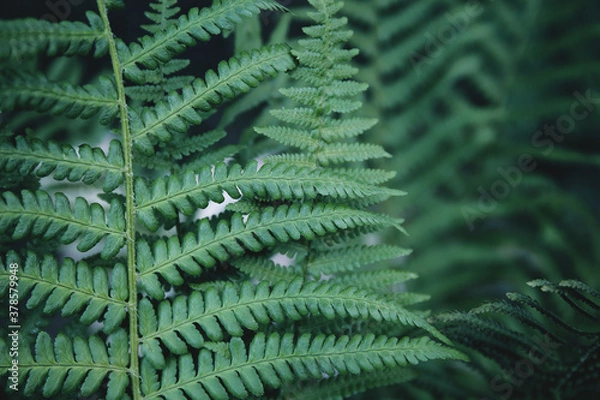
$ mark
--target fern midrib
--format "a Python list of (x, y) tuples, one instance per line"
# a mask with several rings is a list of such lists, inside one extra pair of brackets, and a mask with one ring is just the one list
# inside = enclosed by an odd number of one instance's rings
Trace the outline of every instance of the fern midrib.
[[(219, 87), (229, 87), (228, 83), (232, 80), (236, 80), (238, 76), (244, 76), (246, 72), (257, 68), (256, 63), (251, 63), (237, 70), (232, 74), (223, 79), (219, 75), (219, 80), (213, 87), (205, 83), (205, 88), (187, 101), (182, 102), (176, 109), (170, 109), (170, 113), (155, 121), (152, 125), (146, 126), (141, 130), (137, 132), (133, 132), (132, 136), (133, 140), (146, 135), (160, 125), (164, 124), (165, 121), (181, 113), (182, 110), (189, 108), (193, 108), (193, 104), (199, 99), (207, 97), (207, 94), (212, 92), (222, 96), (219, 92)], [(272, 60), (277, 60), (283, 56), (277, 52), (272, 55), (261, 59), (261, 64), (267, 64)]]
[(123, 67), (120, 62), (114, 36), (111, 28), (106, 4), (106, 0), (97, 0), (97, 6), (105, 29), (104, 35), (108, 43), (108, 49), (113, 71), (118, 97), (124, 161), (125, 191), (125, 213), (126, 229), (125, 236), (127, 252), (127, 268), (129, 297), (128, 302), (130, 363), (128, 372), (131, 378), (133, 400), (138, 400), (142, 398), (140, 387), (138, 350), (139, 344), (137, 298), (137, 287), (135, 243), (135, 215), (134, 192), (133, 151), (133, 141), (130, 131), (127, 102), (123, 77)]
[[(170, 325), (166, 328), (144, 336), (139, 343), (155, 338), (159, 338), (163, 334), (178, 330), (185, 325), (200, 323), (205, 318), (209, 319), (225, 311), (231, 311), (235, 314), (235, 308), (252, 308), (253, 305), (264, 305), (266, 308), (269, 302), (273, 302), (280, 305), (285, 303), (285, 300), (295, 299), (303, 301), (307, 303), (311, 300), (325, 299), (332, 301), (340, 301), (344, 303), (344, 311), (346, 303), (350, 302), (354, 305), (364, 305), (368, 308), (370, 307), (382, 310), (384, 299), (354, 298), (341, 298), (339, 293), (329, 294), (323, 294), (315, 293), (290, 295), (285, 293), (278, 297), (269, 297), (265, 299), (252, 299), (251, 301), (239, 302), (209, 312), (205, 312), (196, 318), (178, 323)], [(389, 304), (385, 310), (399, 318), (398, 310), (398, 306)], [(367, 313), (371, 316), (371, 312), (367, 308)], [(382, 314), (382, 319), (386, 320), (389, 318), (384, 318)], [(331, 303), (323, 303), (331, 305), (335, 309)], [(339, 312), (334, 311), (337, 315)], [(346, 311), (346, 315), (350, 314)], [(393, 320), (393, 318), (388, 319)]]

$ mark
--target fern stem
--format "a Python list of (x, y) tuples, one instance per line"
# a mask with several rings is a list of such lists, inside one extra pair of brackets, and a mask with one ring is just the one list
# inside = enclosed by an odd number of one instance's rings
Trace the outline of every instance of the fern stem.
[(133, 142), (130, 131), (125, 90), (123, 79), (123, 68), (119, 59), (113, 34), (111, 29), (105, 0), (97, 0), (98, 9), (104, 26), (118, 96), (123, 150), (126, 198), (125, 210), (126, 216), (126, 238), (129, 302), (128, 306), (130, 353), (130, 373), (132, 385), (132, 396), (134, 400), (141, 399), (139, 376), (139, 362), (138, 353), (139, 339), (138, 332), (137, 299), (135, 255), (135, 216), (134, 193), (133, 164)]

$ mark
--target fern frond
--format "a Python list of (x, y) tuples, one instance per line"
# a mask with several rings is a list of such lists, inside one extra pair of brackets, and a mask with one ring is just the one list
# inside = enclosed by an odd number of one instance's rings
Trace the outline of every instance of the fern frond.
[(140, 111), (130, 113), (132, 132), (132, 136), (136, 144), (136, 148), (146, 154), (151, 154), (153, 150), (148, 135), (165, 142), (171, 138), (171, 130), (178, 132), (184, 132), (192, 125), (196, 125), (202, 122), (202, 118), (198, 115), (197, 110), (205, 112), (227, 100), (247, 92), (268, 77), (292, 68), (294, 64), (285, 45), (274, 45), (248, 53), (243, 53), (219, 64), (217, 73), (211, 70), (207, 72), (204, 80), (200, 79), (193, 80), (191, 88), (187, 88), (180, 93), (170, 93), (166, 101), (158, 103), (155, 109), (146, 108)]
[(205, 152), (202, 156), (194, 157), (188, 161), (183, 163), (179, 166), (175, 167), (175, 171), (181, 172), (188, 171), (199, 171), (206, 167), (213, 167), (234, 157), (246, 147), (238, 145), (226, 145), (213, 150), (214, 151)]
[[(378, 169), (356, 168), (329, 168), (329, 169), (349, 178), (349, 179), (369, 183), (374, 185), (378, 185), (386, 182), (394, 178), (398, 174), (394, 171), (382, 170)], [(406, 194), (403, 190), (400, 195), (404, 195)]]
[(166, 93), (169, 93), (173, 91), (181, 90), (193, 81), (193, 76), (175, 76), (173, 77), (166, 77), (162, 79), (160, 85), (144, 85), (126, 86), (126, 92), (127, 96), (135, 100), (137, 100), (156, 103), (164, 99)]
[(362, 245), (352, 245), (336, 249), (319, 253), (312, 257), (307, 266), (309, 273), (314, 276), (337, 274), (341, 272), (349, 272), (360, 268), (366, 265), (373, 263), (405, 256), (409, 255), (411, 251), (397, 246), (383, 245), (366, 246)]
[(136, 64), (140, 64), (145, 67), (153, 69), (168, 61), (175, 55), (196, 44), (196, 40), (206, 41), (210, 39), (210, 36), (219, 34), (223, 31), (229, 31), (233, 29), (236, 23), (240, 22), (242, 17), (252, 15), (264, 10), (281, 10), (285, 9), (273, 0), (217, 0), (209, 7), (199, 8), (192, 8), (187, 15), (181, 15), (177, 20), (173, 20), (152, 36), (145, 36), (140, 39), (140, 43), (133, 43), (128, 47), (121, 42), (118, 48), (125, 76), (135, 82), (139, 83), (140, 71)]
[(59, 264), (56, 259), (48, 255), (41, 260), (32, 252), (28, 252), (23, 264), (15, 252), (9, 252), (6, 256), (6, 268), (0, 258), (0, 277), (5, 276), (0, 286), (0, 294), (4, 294), (8, 287), (10, 272), (7, 267), (12, 263), (22, 266), (18, 274), (19, 282), (19, 295), (22, 300), (30, 293), (29, 299), (26, 304), (29, 309), (42, 306), (45, 313), (53, 313), (60, 309), (63, 316), (70, 316), (80, 314), (79, 319), (81, 323), (89, 325), (98, 320), (104, 314), (102, 320), (104, 333), (111, 333), (119, 326), (126, 316), (126, 302), (128, 295), (126, 270), (123, 264), (116, 264), (112, 270), (109, 277), (105, 269), (98, 267), (92, 269), (84, 262), (75, 263), (72, 259), (66, 258)]
[(77, 150), (69, 145), (60, 145), (52, 141), (43, 142), (36, 139), (29, 139), (19, 136), (15, 138), (16, 146), (6, 143), (0, 144), (0, 168), (8, 172), (16, 171), (22, 175), (28, 175), (32, 173), (40, 177), (52, 175), (57, 180), (67, 179), (72, 182), (81, 180), (86, 184), (93, 184), (104, 174), (103, 190), (108, 193), (121, 185), (124, 179), (123, 172), (124, 163), (121, 144), (115, 140), (111, 141), (107, 155), (100, 148), (93, 148), (85, 144), (81, 145)]
[[(519, 293), (507, 293), (506, 295), (513, 303), (509, 310), (505, 311), (507, 314), (511, 315), (513, 310), (517, 309), (523, 306), (526, 306), (537, 311), (539, 313), (557, 325), (568, 331), (569, 331), (578, 335), (593, 337), (597, 335), (600, 331), (596, 332), (586, 332), (576, 328), (574, 328), (569, 324), (562, 321), (562, 319), (552, 312), (545, 308), (534, 299), (527, 295)], [(518, 312), (516, 313), (524, 323), (528, 322), (528, 318), (521, 318), (522, 314)], [(534, 328), (543, 329), (540, 325), (532, 322), (531, 324)], [(568, 298), (562, 298), (568, 302), (569, 302)], [(570, 303), (572, 307), (575, 304)]]
[(4, 192), (0, 201), (0, 232), (7, 232), (12, 228), (12, 239), (21, 239), (29, 235), (40, 236), (46, 239), (57, 238), (64, 244), (69, 244), (81, 237), (76, 249), (82, 252), (87, 251), (106, 238), (101, 254), (103, 259), (107, 259), (116, 255), (125, 243), (124, 231), (125, 223), (125, 217), (122, 204), (116, 200), (112, 201), (107, 215), (101, 205), (95, 203), (89, 204), (83, 197), (77, 197), (72, 207), (67, 197), (60, 192), (56, 192), (54, 203), (48, 193), (41, 191), (32, 192), (24, 190), (21, 194), (22, 200), (11, 192)]
[[(581, 302), (593, 310), (599, 310), (600, 306), (586, 296), (591, 296), (597, 299), (600, 299), (600, 292), (579, 281), (573, 280), (566, 280), (562, 281), (557, 284), (543, 279), (537, 279), (527, 283), (529, 287), (539, 288), (542, 292), (558, 293), (566, 301), (573, 306), (579, 311), (583, 311), (575, 304), (573, 300)], [(596, 318), (591, 316), (589, 317)]]
[(186, 156), (195, 153), (199, 153), (208, 148), (226, 136), (226, 132), (224, 130), (216, 129), (199, 135), (191, 136), (185, 136), (178, 139), (176, 143), (167, 143), (164, 148), (159, 151), (159, 154), (164, 154), (173, 159), (179, 160)]
[[(412, 279), (416, 279), (418, 275), (414, 273), (406, 271), (386, 269), (385, 270), (358, 272), (340, 276), (337, 281), (345, 285), (350, 285), (365, 289), (368, 289), (376, 293), (397, 291), (396, 286)], [(414, 296), (414, 300), (424, 301), (422, 295), (418, 295), (413, 293), (408, 293), (412, 296)], [(399, 294), (407, 294), (405, 293), (394, 293), (394, 295)]]
[(296, 147), (307, 152), (314, 152), (320, 146), (320, 140), (304, 130), (281, 126), (270, 126), (268, 127), (259, 127), (255, 128), (255, 131), (260, 134), (264, 135), (279, 142), (284, 145)]
[[(488, 368), (488, 377), (503, 369), (507, 371), (523, 359), (535, 365), (535, 373), (530, 376), (527, 385), (515, 387), (513, 393), (521, 398), (542, 397), (557, 395), (567, 398), (579, 398), (584, 393), (594, 393), (598, 386), (596, 378), (598, 367), (599, 332), (597, 328), (597, 302), (588, 297), (591, 289), (581, 282), (575, 281), (564, 281), (557, 284), (541, 279), (528, 283), (532, 286), (562, 297), (568, 307), (560, 309), (553, 307), (557, 312), (543, 306), (541, 302), (523, 294), (507, 293), (508, 301), (490, 303), (476, 308), (469, 312), (457, 312), (434, 317), (436, 324), (453, 339), (462, 344), (468, 352), (494, 361), (498, 365), (480, 364), (477, 368)], [(566, 298), (561, 295), (572, 290), (576, 291), (587, 300), (579, 299), (577, 304), (572, 301), (576, 296)], [(578, 308), (580, 303), (591, 310), (586, 311), (586, 319), (581, 320)], [(529, 311), (536, 310), (536, 315)]]
[(282, 281), (289, 282), (300, 275), (300, 271), (292, 266), (285, 266), (277, 264), (270, 259), (254, 256), (246, 256), (230, 260), (229, 263), (237, 269), (250, 277), (259, 281), (264, 281), (273, 284)]
[(271, 111), (272, 115), (279, 120), (296, 127), (277, 127), (255, 128), (256, 132), (269, 137), (285, 145), (298, 148), (305, 156), (305, 160), (320, 166), (326, 166), (348, 162), (358, 162), (390, 156), (381, 146), (373, 144), (340, 142), (358, 136), (375, 125), (376, 119), (356, 118), (341, 118), (345, 115), (355, 111), (363, 105), (355, 98), (367, 89), (368, 85), (350, 79), (359, 71), (349, 63), (358, 53), (358, 49), (346, 49), (342, 46), (352, 35), (352, 31), (343, 29), (347, 24), (347, 18), (334, 16), (341, 8), (343, 3), (330, 1), (308, 1), (318, 11), (308, 12), (309, 17), (317, 24), (302, 28), (308, 39), (299, 39), (300, 50), (292, 50), (292, 54), (298, 59), (299, 67), (291, 74), (294, 78), (309, 85), (305, 87), (292, 87), (279, 90), (282, 94), (301, 106)]
[(314, 156), (310, 154), (277, 154), (268, 156), (264, 158), (265, 163), (284, 163), (290, 165), (294, 165), (300, 167), (315, 168), (315, 163)]
[(101, 123), (108, 126), (118, 113), (117, 95), (113, 83), (108, 79), (101, 79), (97, 85), (90, 84), (82, 86), (75, 86), (65, 83), (57, 83), (51, 82), (44, 76), (40, 74), (29, 74), (11, 71), (2, 73), (0, 77), (0, 91), (3, 95), (0, 99), (0, 110), (11, 110), (18, 108), (32, 109), (41, 112), (46, 112), (56, 115), (64, 115), (69, 118), (89, 118), (99, 113)]
[(332, 143), (334, 144), (323, 145), (316, 153), (316, 158), (320, 165), (326, 166), (332, 163), (353, 162), (357, 162), (369, 160), (377, 158), (391, 158), (392, 156), (379, 145), (366, 143)]
[[(182, 173), (187, 170), (192, 171), (198, 171), (205, 167), (213, 166), (218, 163), (224, 162), (226, 158), (233, 156), (242, 146), (229, 145), (204, 151), (226, 136), (226, 132), (218, 129), (197, 135), (191, 136), (179, 133), (175, 134), (172, 141), (164, 144), (153, 155), (149, 156), (141, 153), (136, 155), (137, 162), (142, 166), (153, 169), (159, 169), (176, 171)], [(194, 157), (187, 157), (192, 154), (202, 152), (202, 154)], [(183, 160), (175, 165), (172, 160)]]
[(87, 54), (94, 48), (96, 58), (102, 55), (107, 51), (108, 45), (104, 35), (104, 27), (99, 16), (89, 10), (86, 14), (89, 25), (81, 22), (62, 21), (57, 23), (53, 23), (42, 19), (35, 19), (31, 18), (0, 21), (0, 59), (12, 58), (16, 60), (41, 53), (45, 53), (50, 56), (65, 55), (63, 56), (83, 55)]
[(243, 170), (237, 163), (228, 168), (224, 163), (217, 164), (212, 172), (210, 167), (203, 168), (197, 176), (188, 170), (182, 176), (172, 175), (165, 179), (153, 180), (151, 188), (141, 179), (136, 182), (136, 195), (138, 219), (149, 229), (154, 231), (160, 227), (156, 212), (167, 218), (176, 218), (178, 211), (190, 216), (199, 208), (205, 208), (211, 200), (218, 203), (224, 202), (223, 191), (236, 200), (242, 195), (248, 198), (258, 197), (273, 200), (310, 200), (320, 196), (344, 200), (350, 200), (378, 195), (389, 196), (399, 195), (401, 192), (390, 189), (381, 188), (360, 182), (352, 181), (323, 169), (298, 168), (284, 164), (267, 163), (258, 169), (256, 162), (252, 162)]
[[(184, 59), (173, 59), (164, 64), (161, 65), (160, 68), (149, 70), (144, 69), (139, 72), (139, 79), (136, 81), (144, 84), (137, 87), (142, 88), (146, 85), (150, 85), (153, 84), (157, 85), (162, 84), (163, 80), (167, 76), (177, 72), (185, 68), (190, 65), (190, 60)], [(131, 87), (136, 87), (135, 85), (131, 86), (126, 86), (126, 91)]]
[[(125, 330), (119, 330), (110, 336), (108, 345), (97, 336), (92, 336), (87, 340), (76, 336), (72, 341), (66, 334), (58, 334), (53, 343), (49, 335), (45, 332), (38, 334), (32, 355), (28, 346), (20, 346), (19, 351), (19, 361), (20, 381), (25, 382), (23, 392), (27, 396), (35, 395), (40, 388), (44, 397), (51, 398), (61, 392), (68, 393), (78, 393), (83, 396), (93, 395), (100, 387), (108, 375), (108, 389), (105, 398), (118, 400), (123, 398), (126, 389), (129, 383), (128, 364), (128, 338)], [(0, 371), (7, 372), (9, 365), (2, 365)]]
[(177, 7), (177, 0), (158, 0), (154, 3), (150, 3), (149, 6), (154, 12), (147, 11), (143, 14), (155, 24), (149, 25), (141, 25), (142, 28), (150, 33), (155, 33), (161, 29), (164, 29), (169, 20), (179, 13), (181, 7)]
[(247, 347), (240, 338), (233, 338), (229, 343), (230, 358), (202, 349), (195, 364), (191, 355), (185, 355), (176, 360), (171, 360), (162, 372), (163, 380), (159, 383), (156, 372), (149, 363), (142, 365), (143, 376), (149, 380), (143, 388), (148, 399), (170, 397), (182, 392), (208, 398), (246, 398), (250, 394), (257, 396), (265, 396), (265, 387), (278, 388), (287, 383), (322, 378), (324, 374), (330, 376), (337, 374), (355, 374), (390, 368), (404, 367), (435, 359), (464, 359), (463, 355), (457, 351), (443, 346), (426, 337), (411, 339), (407, 337), (400, 340), (383, 336), (366, 335), (344, 336), (340, 337), (320, 335), (314, 336), (307, 334), (296, 337), (292, 334), (272, 334), (267, 336), (259, 332)]
[(337, 317), (351, 317), (357, 319), (372, 319), (376, 321), (386, 321), (421, 328), (443, 341), (448, 340), (422, 318), (391, 302), (352, 286), (315, 282), (303, 282), (300, 278), (289, 282), (279, 282), (271, 290), (265, 281), (257, 286), (245, 281), (239, 288), (229, 283), (221, 292), (209, 288), (205, 293), (195, 292), (188, 297), (182, 296), (175, 298), (172, 302), (162, 301), (156, 312), (149, 301), (140, 301), (140, 332), (143, 336), (141, 351), (143, 355), (149, 359), (155, 368), (164, 368), (165, 360), (161, 354), (159, 342), (163, 343), (172, 353), (180, 355), (188, 352), (187, 345), (197, 348), (203, 347), (205, 335), (211, 341), (222, 341), (225, 333), (240, 338), (246, 329), (255, 331), (271, 323), (282, 323), (287, 320), (296, 321), (309, 315), (318, 316), (322, 315), (331, 320)]
[(229, 222), (221, 219), (214, 232), (206, 218), (200, 221), (197, 236), (191, 233), (185, 236), (181, 242), (177, 237), (171, 237), (167, 240), (157, 240), (153, 245), (153, 251), (146, 241), (138, 241), (138, 252), (139, 284), (155, 298), (160, 299), (164, 296), (157, 273), (173, 285), (180, 285), (184, 282), (178, 268), (192, 275), (199, 275), (203, 268), (211, 268), (219, 261), (225, 261), (234, 256), (240, 256), (247, 250), (257, 252), (278, 242), (286, 242), (303, 238), (310, 239), (339, 231), (359, 229), (370, 231), (392, 226), (399, 227), (397, 221), (390, 217), (334, 204), (312, 204), (307, 202), (302, 204), (284, 205), (274, 208), (268, 207), (257, 213), (248, 214), (246, 222), (241, 214), (234, 214)]

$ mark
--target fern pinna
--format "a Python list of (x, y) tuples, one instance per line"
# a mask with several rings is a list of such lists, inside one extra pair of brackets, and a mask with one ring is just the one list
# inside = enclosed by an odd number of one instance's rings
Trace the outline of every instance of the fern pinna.
[[(97, 12), (87, 11), (87, 22), (51, 22), (32, 18), (0, 21), (2, 138), (0, 164), (4, 174), (0, 204), (0, 230), (3, 234), (0, 289), (4, 313), (8, 309), (19, 338), (5, 323), (0, 329), (0, 374), (7, 379), (6, 393), (24, 398), (98, 397), (112, 399), (340, 398), (374, 387), (404, 381), (415, 376), (412, 365), (434, 359), (464, 359), (462, 354), (448, 346), (449, 341), (426, 321), (426, 313), (407, 308), (427, 297), (398, 290), (399, 284), (416, 276), (403, 271), (364, 267), (408, 252), (392, 245), (366, 245), (361, 234), (401, 225), (397, 219), (367, 210), (370, 206), (402, 192), (378, 186), (392, 177), (389, 172), (361, 168), (354, 163), (387, 155), (381, 147), (360, 143), (356, 137), (373, 125), (375, 120), (341, 117), (361, 107), (354, 97), (367, 87), (350, 79), (357, 71), (349, 62), (356, 52), (343, 47), (351, 32), (343, 29), (346, 19), (334, 17), (343, 4), (330, 1), (311, 1), (313, 25), (305, 28), (304, 50), (292, 51), (284, 44), (263, 46), (223, 60), (200, 79), (177, 74), (191, 63), (176, 57), (192, 46), (233, 30), (245, 18), (256, 18), (260, 11), (283, 11), (274, 0), (215, 0), (212, 5), (181, 12), (174, 0), (152, 2), (145, 36), (129, 44), (114, 35), (110, 15), (124, 5), (119, 1), (97, 0)], [(256, 128), (259, 132), (301, 149), (299, 154), (268, 157), (242, 166), (235, 161), (236, 146), (216, 146), (227, 132), (214, 128), (221, 104), (249, 94), (267, 78), (289, 70), (310, 86), (281, 90), (304, 107), (272, 111), (281, 121), (297, 125)], [(47, 121), (13, 132), (19, 113), (28, 110), (74, 119), (90, 118), (110, 129), (106, 146), (85, 143), (78, 146), (36, 138), (36, 129), (43, 130)], [(108, 62), (112, 69), (86, 85), (53, 81), (39, 59), (90, 55)], [(218, 215), (206, 216), (209, 205), (237, 199)], [(291, 265), (286, 268), (273, 262), (276, 256), (288, 255)], [(72, 193), (96, 193), (98, 200)]]

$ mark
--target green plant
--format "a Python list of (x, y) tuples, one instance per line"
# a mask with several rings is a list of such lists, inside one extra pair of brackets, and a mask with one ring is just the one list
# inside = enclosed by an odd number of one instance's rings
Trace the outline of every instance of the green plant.
[(507, 293), (507, 299), (484, 304), (468, 312), (457, 312), (439, 315), (436, 319), (450, 337), (460, 343), (471, 356), (473, 363), (469, 382), (458, 380), (453, 383), (458, 386), (463, 385), (461, 398), (467, 397), (467, 392), (471, 397), (504, 398), (509, 397), (533, 399), (559, 398), (564, 399), (576, 399), (592, 397), (600, 389), (597, 379), (600, 353), (599, 318), (599, 292), (581, 282), (573, 280), (554, 283), (544, 280), (529, 281), (529, 286), (554, 295), (562, 301), (551, 302), (545, 297), (539, 302), (529, 295), (520, 293)]
[[(9, 353), (6, 326), (1, 326), (0, 374), (6, 375), (14, 360), (18, 360), (18, 385), (5, 390), (19, 396), (130, 398), (340, 398), (374, 387), (412, 379), (413, 365), (433, 359), (465, 359), (426, 319), (427, 313), (410, 309), (425, 296), (402, 292), (395, 285), (415, 275), (391, 269), (368, 269), (365, 265), (406, 254), (404, 249), (387, 245), (365, 246), (360, 235), (388, 228), (402, 229), (398, 220), (367, 208), (401, 192), (379, 186), (393, 175), (388, 172), (363, 168), (358, 162), (387, 155), (380, 147), (357, 142), (355, 138), (373, 125), (375, 120), (343, 117), (362, 105), (355, 97), (367, 87), (351, 79), (357, 70), (348, 63), (356, 52), (342, 47), (351, 34), (343, 29), (347, 19), (334, 16), (342, 5), (329, 0), (311, 0), (313, 25), (304, 28), (303, 50), (291, 52), (286, 44), (274, 44), (235, 54), (199, 79), (176, 74), (189, 65), (189, 60), (174, 58), (190, 47), (219, 35), (233, 33), (244, 18), (254, 18), (262, 10), (283, 10), (272, 0), (215, 0), (212, 5), (181, 13), (174, 0), (152, 2), (146, 35), (129, 44), (115, 36), (111, 23), (112, 9), (123, 6), (120, 1), (97, 0), (97, 12), (87, 11), (87, 22), (52, 22), (30, 19), (0, 21), (0, 55), (3, 65), (0, 83), (3, 126), (0, 165), (4, 173), (0, 206), (0, 230), (3, 234), (0, 291), (3, 306), (16, 304), (11, 296), (18, 289), (18, 357)], [(280, 125), (256, 130), (300, 149), (300, 153), (240, 164), (224, 160), (235, 156), (238, 146), (217, 146), (229, 127), (218, 119), (245, 111), (255, 92), (258, 103), (270, 98), (257, 89), (265, 79), (289, 70), (309, 86), (281, 90), (304, 107), (272, 111), (280, 120), (300, 127)], [(22, 109), (74, 119), (87, 119), (115, 130), (102, 136), (112, 139), (105, 149), (86, 143), (77, 146), (61, 142), (59, 137), (36, 139), (36, 130), (52, 132), (46, 120), (13, 133), (10, 129), (28, 124), (17, 114)], [(111, 65), (86, 84), (52, 81), (43, 59), (91, 55)], [(213, 203), (224, 203), (228, 196), (236, 200), (218, 215), (194, 217)], [(68, 188), (85, 186), (99, 201), (63, 193)], [(277, 254), (294, 258), (289, 269), (273, 263)], [(235, 98), (248, 103), (234, 103), (222, 113), (219, 106)], [(73, 123), (65, 137), (81, 137)], [(59, 192), (47, 182), (66, 181)], [(65, 256), (64, 246), (75, 243), (77, 248)]]
[[(430, 0), (415, 2), (388, 0), (371, 3), (349, 0), (345, 9), (355, 33), (351, 41), (363, 54), (360, 77), (370, 85), (369, 113), (383, 122), (374, 127), (373, 138), (393, 155), (392, 166), (399, 173), (389, 185), (403, 188), (415, 201), (381, 204), (387, 213), (392, 206), (406, 221), (405, 226), (411, 237), (406, 240), (414, 251), (403, 267), (420, 274), (411, 287), (431, 294), (434, 310), (470, 308), (492, 296), (497, 297), (510, 290), (518, 290), (524, 282), (541, 277), (554, 281), (576, 278), (596, 288), (599, 276), (593, 272), (600, 259), (598, 251), (598, 208), (590, 196), (597, 191), (592, 177), (598, 167), (596, 127), (600, 117), (596, 104), (576, 122), (571, 134), (539, 135), (563, 115), (569, 117), (574, 103), (586, 93), (597, 99), (597, 51), (591, 43), (599, 38), (593, 15), (598, 13), (584, 1), (572, 1), (567, 9), (555, 1), (490, 1)], [(531, 156), (530, 168), (520, 169), (519, 158)]]
[[(569, 377), (586, 382), (598, 369), (596, 344), (586, 347), (582, 340), (570, 340), (554, 363), (542, 366), (524, 380), (506, 374), (529, 348), (513, 349), (515, 342), (494, 333), (501, 330), (520, 336), (532, 333), (518, 326), (529, 323), (523, 314), (508, 316), (477, 305), (508, 292), (522, 292), (526, 281), (571, 282), (575, 279), (597, 289), (599, 214), (595, 177), (598, 171), (598, 48), (592, 44), (598, 40), (597, 18), (598, 8), (585, 1), (572, 1), (567, 8), (559, 1), (491, 1), (429, 0), (414, 2), (387, 0), (368, 2), (347, 0), (345, 10), (355, 34), (350, 42), (361, 50), (360, 78), (369, 83), (369, 113), (383, 121), (373, 128), (374, 139), (393, 155), (392, 164), (399, 174), (389, 184), (407, 191), (412, 201), (380, 204), (388, 213), (391, 207), (406, 219), (407, 242), (414, 251), (402, 266), (419, 275), (419, 279), (409, 283), (409, 288), (433, 295), (429, 305), (436, 313), (468, 309), (487, 310), (496, 328), (483, 330), (481, 324), (467, 324), (472, 314), (456, 311), (453, 325), (434, 315), (435, 325), (459, 343), (473, 362), (469, 364), (424, 365), (418, 378), (405, 385), (383, 389), (359, 398), (463, 399), (502, 398), (582, 398), (598, 388), (582, 384), (582, 393), (567, 384), (551, 393), (558, 382)], [(560, 308), (560, 319), (573, 326), (587, 326), (591, 332), (597, 332), (597, 320), (589, 324), (584, 315)], [(563, 329), (542, 317), (540, 329), (560, 335)], [(520, 156), (532, 156), (535, 167), (518, 171)], [(546, 299), (537, 290), (529, 295), (543, 305)], [(583, 368), (575, 371), (580, 354), (586, 361)], [(547, 126), (555, 126), (554, 137), (547, 133)], [(572, 114), (574, 109), (584, 112), (579, 116)], [(574, 125), (556, 126), (574, 120)]]

